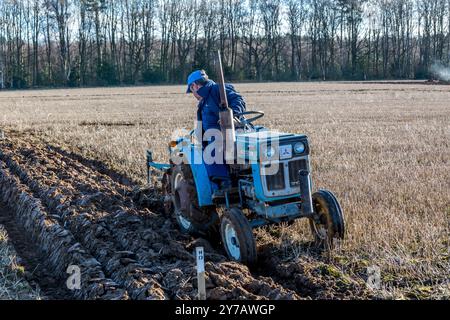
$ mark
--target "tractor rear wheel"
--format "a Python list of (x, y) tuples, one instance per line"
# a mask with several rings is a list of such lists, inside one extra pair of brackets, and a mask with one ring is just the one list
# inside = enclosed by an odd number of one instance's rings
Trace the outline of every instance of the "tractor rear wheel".
[(226, 210), (221, 219), (221, 224), (220, 231), (223, 244), (226, 251), (230, 259), (249, 266), (256, 264), (257, 258), (257, 254), (256, 243), (251, 226), (241, 209), (235, 208), (231, 208), (230, 210)]
[(327, 249), (330, 249), (334, 246), (334, 239), (343, 240), (345, 235), (345, 222), (342, 209), (334, 194), (326, 190), (320, 190), (312, 196), (313, 200), (314, 214), (314, 218), (310, 218), (310, 226), (315, 239), (315, 244), (319, 247)]
[(200, 208), (198, 205), (198, 199), (194, 179), (190, 167), (186, 165), (177, 165), (173, 167), (170, 178), (171, 193), (174, 213), (177, 221), (182, 232), (196, 236), (201, 236), (216, 237), (218, 232), (219, 218), (215, 208)]

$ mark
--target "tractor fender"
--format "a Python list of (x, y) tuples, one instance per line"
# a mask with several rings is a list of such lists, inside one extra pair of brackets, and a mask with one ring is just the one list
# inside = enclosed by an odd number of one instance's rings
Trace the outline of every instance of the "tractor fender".
[[(204, 207), (213, 205), (212, 192), (212, 187), (211, 182), (209, 178), (205, 164), (204, 165), (202, 154), (203, 153), (201, 148), (197, 148), (193, 147), (195, 148), (191, 148), (191, 156), (189, 162), (194, 179), (197, 192), (198, 199), (198, 203), (200, 207)], [(195, 159), (202, 159), (201, 161), (192, 161)]]

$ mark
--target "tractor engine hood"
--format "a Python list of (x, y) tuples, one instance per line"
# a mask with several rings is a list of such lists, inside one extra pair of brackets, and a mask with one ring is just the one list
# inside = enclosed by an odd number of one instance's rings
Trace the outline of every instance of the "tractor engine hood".
[(275, 131), (263, 130), (258, 132), (236, 133), (237, 149), (237, 158), (240, 160), (244, 160), (254, 162), (268, 162), (288, 159), (297, 156), (305, 156), (309, 155), (309, 143), (307, 135), (299, 134), (282, 133)]

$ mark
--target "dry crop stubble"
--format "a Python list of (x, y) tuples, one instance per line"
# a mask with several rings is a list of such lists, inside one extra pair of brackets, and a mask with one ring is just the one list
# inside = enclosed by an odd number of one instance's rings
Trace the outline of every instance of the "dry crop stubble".
[[(241, 84), (236, 87), (246, 98), (249, 109), (266, 111), (266, 117), (260, 122), (265, 126), (282, 131), (308, 134), (312, 144), (314, 177), (315, 187), (331, 189), (337, 194), (345, 211), (347, 222), (347, 238), (337, 251), (332, 260), (341, 273), (362, 281), (366, 276), (366, 267), (374, 265), (381, 267), (383, 284), (388, 288), (382, 295), (398, 297), (448, 296), (449, 260), (450, 181), (450, 89), (445, 86), (428, 86), (418, 83), (278, 83), (280, 84)], [(1, 125), (7, 130), (34, 131), (51, 144), (60, 145), (90, 158), (97, 158), (142, 184), (145, 179), (145, 150), (152, 147), (158, 160), (167, 161), (167, 144), (174, 130), (181, 128), (192, 129), (195, 113), (195, 100), (184, 94), (184, 86), (160, 86), (156, 87), (22, 91), (0, 93)], [(259, 243), (286, 259), (302, 259), (302, 255), (316, 255), (304, 244), (311, 239), (307, 224), (302, 221), (291, 227), (281, 226), (258, 232)]]

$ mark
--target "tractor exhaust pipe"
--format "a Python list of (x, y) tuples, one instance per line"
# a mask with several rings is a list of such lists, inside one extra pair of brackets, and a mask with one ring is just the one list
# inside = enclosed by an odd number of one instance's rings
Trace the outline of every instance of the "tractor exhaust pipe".
[(219, 111), (220, 125), (223, 139), (224, 153), (226, 163), (233, 164), (235, 159), (235, 146), (236, 138), (233, 112), (228, 103), (225, 84), (224, 75), (220, 50), (217, 53), (217, 64), (218, 82), (220, 93), (220, 113)]
[(313, 205), (312, 200), (311, 185), (310, 172), (306, 170), (300, 170), (299, 172), (299, 176), (300, 192), (302, 203), (301, 209), (303, 217), (304, 216), (312, 216), (314, 213)]

